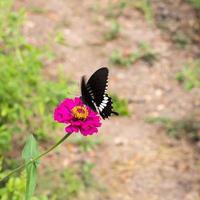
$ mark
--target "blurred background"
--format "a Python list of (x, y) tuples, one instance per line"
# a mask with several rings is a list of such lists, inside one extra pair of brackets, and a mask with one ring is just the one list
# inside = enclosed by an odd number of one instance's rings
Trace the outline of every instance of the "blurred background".
[[(106, 66), (110, 68), (109, 91), (114, 100), (114, 107), (121, 115), (104, 121), (99, 133), (90, 137), (84, 137), (79, 134), (75, 134), (67, 141), (40, 162), (36, 193), (32, 200), (120, 200), (200, 200), (200, 194), (200, 48), (200, 0), (82, 0), (0, 0), (0, 178), (16, 167), (22, 162), (21, 153), (26, 137), (31, 133), (35, 135), (40, 145), (40, 151), (44, 151), (64, 135), (64, 125), (58, 125), (53, 121), (52, 114), (57, 104), (63, 99), (80, 95), (79, 83), (82, 75), (90, 76), (95, 70), (102, 66)], [(0, 200), (23, 200), (26, 180), (24, 172), (13, 176), (0, 184)]]

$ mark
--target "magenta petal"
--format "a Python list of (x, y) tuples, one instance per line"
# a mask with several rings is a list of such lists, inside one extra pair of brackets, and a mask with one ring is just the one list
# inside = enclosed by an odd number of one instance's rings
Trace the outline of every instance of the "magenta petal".
[(77, 97), (75, 97), (74, 101), (76, 105), (83, 105), (83, 100), (82, 102), (81, 98)]
[(54, 114), (54, 120), (60, 122), (61, 123), (65, 123), (72, 118), (71, 114), (67, 111), (63, 109), (60, 107), (59, 107), (55, 109)]
[(78, 128), (74, 126), (70, 125), (66, 127), (65, 130), (68, 134), (69, 133), (78, 132)]
[(84, 123), (85, 122), (79, 121), (72, 121), (71, 124), (75, 126), (81, 126), (83, 122)]
[(71, 112), (71, 109), (76, 105), (72, 99), (66, 99), (59, 105), (67, 109)]
[(100, 119), (101, 118), (95, 118), (91, 119), (91, 118), (87, 120), (84, 124), (86, 125), (90, 125), (100, 127), (101, 126)]
[(94, 127), (92, 128), (86, 129), (82, 129), (80, 130), (81, 134), (85, 136), (90, 135), (91, 135), (98, 132), (98, 129)]

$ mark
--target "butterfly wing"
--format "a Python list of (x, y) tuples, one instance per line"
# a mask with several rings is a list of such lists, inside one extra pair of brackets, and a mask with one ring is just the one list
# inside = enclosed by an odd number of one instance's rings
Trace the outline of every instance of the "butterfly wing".
[(86, 80), (85, 82), (85, 77), (82, 77), (81, 82), (81, 91), (82, 95), (81, 97), (83, 102), (87, 105), (93, 110), (96, 112), (97, 112), (97, 108), (96, 108), (94, 103), (93, 102), (94, 100), (89, 92), (88, 88), (87, 90)]
[(87, 88), (89, 91), (89, 92), (93, 93), (93, 97), (97, 106), (100, 105), (103, 100), (104, 95), (106, 92), (108, 84), (108, 68), (104, 67), (99, 69), (89, 78), (89, 79), (87, 83)]
[(82, 78), (81, 85), (82, 98), (85, 104), (86, 104), (91, 107), (94, 111), (99, 112), (103, 119), (108, 118), (112, 113), (118, 115), (118, 113), (113, 111), (112, 103), (112, 99), (106, 93), (107, 88), (108, 84), (108, 68), (103, 67), (103, 68), (98, 69), (90, 78), (86, 84), (84, 77)]
[(105, 93), (104, 98), (101, 104), (100, 104), (98, 108), (99, 110), (99, 112), (103, 119), (107, 118), (113, 114), (118, 115), (118, 113), (114, 111), (113, 110), (112, 102), (112, 98), (110, 97), (106, 94)]

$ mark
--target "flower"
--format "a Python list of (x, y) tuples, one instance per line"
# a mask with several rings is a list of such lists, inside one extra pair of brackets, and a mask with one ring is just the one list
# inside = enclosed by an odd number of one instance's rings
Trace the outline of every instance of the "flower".
[(76, 97), (73, 99), (65, 98), (56, 108), (54, 112), (54, 120), (60, 123), (63, 123), (68, 125), (65, 129), (66, 133), (71, 133), (80, 131), (82, 135), (87, 136), (87, 135), (91, 135), (98, 132), (98, 127), (102, 126), (101, 125), (100, 120), (100, 116), (89, 107), (84, 104), (80, 97)]

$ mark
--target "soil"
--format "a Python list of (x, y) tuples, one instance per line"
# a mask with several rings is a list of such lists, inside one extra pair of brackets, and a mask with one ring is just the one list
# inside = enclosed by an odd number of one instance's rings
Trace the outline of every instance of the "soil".
[[(192, 42), (198, 40), (195, 24), (199, 21), (194, 11), (188, 3), (179, 0), (175, 1), (153, 1), (153, 9), (156, 16), (156, 23), (151, 24), (146, 21), (143, 14), (135, 8), (127, 6), (117, 19), (122, 27), (119, 37), (110, 41), (105, 41), (103, 34), (107, 31), (109, 22), (106, 16), (111, 1), (106, 0), (98, 1), (86, 0), (81, 2), (77, 0), (50, 0), (46, 1), (34, 0), (19, 0), (15, 2), (17, 8), (25, 7), (27, 11), (27, 18), (23, 31), (29, 42), (41, 46), (48, 44), (56, 54), (56, 59), (45, 64), (45, 74), (53, 79), (57, 77), (60, 70), (64, 70), (66, 77), (78, 83), (82, 75), (89, 75), (101, 66), (109, 66), (110, 71), (109, 90), (121, 97), (128, 99), (131, 117), (115, 117), (105, 120), (98, 136), (92, 137), (102, 137), (102, 143), (95, 151), (83, 155), (68, 144), (62, 146), (59, 150), (59, 154), (51, 154), (43, 165), (54, 164), (60, 169), (70, 167), (71, 163), (81, 159), (87, 159), (95, 163), (94, 174), (95, 178), (104, 188), (81, 193), (78, 199), (99, 200), (200, 200), (200, 173), (198, 153), (185, 139), (177, 140), (170, 137), (160, 127), (145, 122), (146, 117), (166, 116), (171, 118), (180, 119), (195, 111), (199, 113), (200, 103), (200, 89), (196, 88), (189, 92), (184, 90), (175, 79), (176, 73), (188, 62), (200, 54), (197, 42), (188, 44), (185, 48), (181, 48), (171, 39), (173, 34), (179, 27), (188, 34), (188, 26), (193, 22), (194, 31), (190, 34), (192, 30), (191, 25), (189, 33)], [(158, 53), (158, 59), (151, 65), (141, 59), (129, 67), (120, 67), (112, 66), (109, 62), (109, 58), (113, 50), (120, 49), (125, 52), (131, 52), (137, 49), (140, 42), (150, 43), (153, 50)], [(156, 25), (163, 14), (164, 11), (164, 22), (167, 27), (177, 27), (169, 31)], [(55, 42), (55, 38), (60, 32), (64, 35), (65, 44), (59, 44)]]

